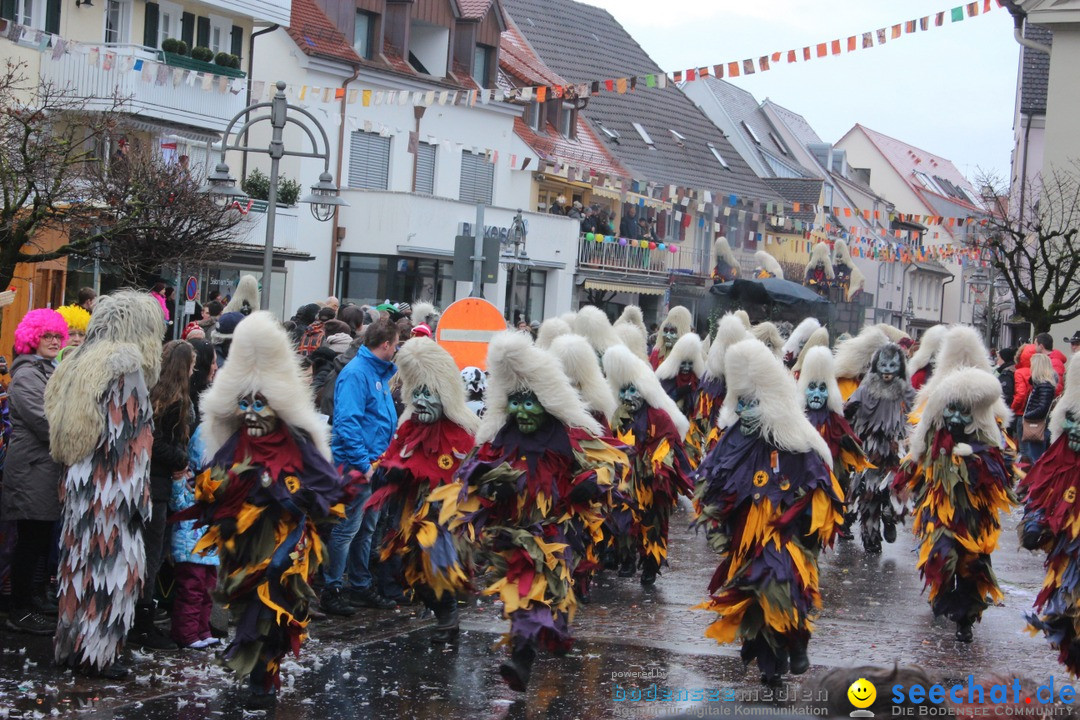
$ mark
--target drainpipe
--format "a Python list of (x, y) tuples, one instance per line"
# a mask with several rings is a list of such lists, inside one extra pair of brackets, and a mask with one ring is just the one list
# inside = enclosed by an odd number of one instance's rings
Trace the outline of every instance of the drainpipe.
[(1014, 38), (1019, 45), (1041, 53), (1050, 54), (1051, 50), (1051, 46), (1036, 42), (1023, 36), (1023, 28), (1027, 19), (1027, 12), (1018, 4), (1017, 0), (1001, 0), (1001, 5), (1004, 6), (1013, 17), (1014, 23)]
[[(338, 156), (335, 182), (338, 188), (342, 188), (343, 163), (347, 108), (347, 87), (358, 78), (362, 66), (357, 65), (351, 77), (342, 84), (343, 93), (341, 104)], [(341, 239), (340, 234), (343, 229), (339, 225), (340, 211), (334, 213), (331, 239), (330, 270), (328, 289), (328, 295), (335, 295), (337, 290), (336, 285), (336, 268), (338, 248)]]
[(950, 274), (949, 278), (942, 283), (941, 300), (939, 307), (939, 324), (943, 323), (944, 304), (945, 286), (955, 281), (956, 279), (955, 275)]
[[(252, 102), (252, 86), (253, 64), (255, 48), (255, 40), (258, 36), (272, 32), (280, 28), (279, 24), (273, 24), (268, 27), (250, 34), (249, 39), (248, 67), (247, 72), (249, 82), (248, 83), (246, 95), (246, 105), (250, 106)], [(248, 159), (248, 152), (241, 153), (242, 159), (241, 180), (246, 179)], [(245, 130), (244, 137), (244, 144), (247, 145), (247, 133)], [(250, 119), (249, 117), (244, 120)]]
[(1022, 114), (1021, 115), (1022, 122), (1026, 119), (1024, 134), (1024, 142), (1020, 182), (1020, 190), (1018, 206), (1018, 218), (1017, 227), (1022, 229), (1026, 198), (1026, 186), (1030, 133), (1033, 117), (1032, 113)]

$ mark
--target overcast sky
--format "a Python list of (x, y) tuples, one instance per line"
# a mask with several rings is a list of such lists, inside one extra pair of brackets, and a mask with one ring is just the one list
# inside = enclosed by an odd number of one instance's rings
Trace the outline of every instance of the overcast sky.
[(581, 0), (608, 10), (666, 72), (765, 55), (794, 48), (800, 50), (800, 62), (788, 66), (785, 59), (768, 72), (735, 78), (733, 82), (753, 93), (759, 102), (768, 98), (804, 116), (826, 142), (834, 142), (857, 123), (952, 160), (970, 180), (982, 169), (994, 171), (1008, 181), (1019, 47), (1012, 36), (1012, 17), (995, 3), (992, 12), (952, 24), (947, 11), (944, 26), (908, 35), (873, 48), (801, 63), (801, 47), (840, 38), (846, 51), (846, 37), (952, 9), (957, 0), (740, 0)]

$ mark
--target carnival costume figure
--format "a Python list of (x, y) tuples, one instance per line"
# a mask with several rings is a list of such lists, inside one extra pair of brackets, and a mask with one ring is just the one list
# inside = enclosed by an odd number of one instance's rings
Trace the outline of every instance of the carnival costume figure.
[(829, 347), (829, 336), (827, 328), (823, 327), (818, 327), (810, 336), (803, 345), (791, 369), (793, 376), (798, 380), (807, 357), (812, 349), (816, 347)]
[(1001, 530), (999, 513), (1008, 513), (1015, 500), (1010, 489), (1010, 466), (1001, 448), (1002, 438), (994, 408), (1001, 399), (1001, 387), (995, 376), (981, 369), (965, 367), (941, 375), (940, 390), (930, 397), (920, 420), (911, 435), (910, 452), (895, 479), (894, 487), (901, 496), (909, 496), (913, 507), (913, 531), (919, 541), (918, 569), (930, 591), (929, 598), (935, 616), (944, 616), (956, 623), (956, 639), (964, 643), (972, 641), (972, 629), (990, 603), (1004, 599), (990, 562)]
[(781, 358), (785, 366), (790, 369), (796, 364), (804, 346), (815, 332), (821, 328), (820, 322), (814, 318), (804, 318), (792, 331), (781, 347)]
[(739, 271), (739, 264), (732, 251), (729, 242), (726, 237), (720, 236), (714, 244), (716, 257), (716, 265), (713, 270), (712, 277), (714, 283), (719, 283), (732, 282), (738, 277)]
[(487, 398), (488, 408), (476, 437), (477, 445), (458, 471), (459, 494), (456, 504), (445, 500), (440, 514), (452, 519), (450, 528), (476, 545), (492, 582), (483, 593), (502, 597), (504, 613), (510, 620), (511, 658), (500, 666), (500, 674), (513, 690), (525, 691), (537, 648), (564, 655), (574, 643), (569, 628), (577, 605), (572, 583), (576, 563), (588, 556), (588, 548), (577, 543), (576, 530), (587, 527), (594, 538), (599, 536), (606, 493), (625, 470), (626, 456), (603, 439), (601, 426), (589, 414), (564, 373), (549, 354), (533, 346), (529, 337), (519, 333), (502, 333), (489, 344), (487, 366), (490, 373)]
[(1080, 484), (1080, 354), (1074, 354), (1065, 373), (1065, 389), (1050, 417), (1051, 445), (1028, 473), (1021, 486), (1026, 496), (1023, 520), (1019, 528), (1024, 548), (1046, 552), (1046, 577), (1034, 604), (1035, 612), (1027, 615), (1030, 632), (1041, 631), (1058, 652), (1058, 660), (1074, 676), (1080, 675), (1080, 504), (1076, 501)]
[(655, 371), (671, 351), (678, 339), (684, 335), (692, 331), (692, 317), (688, 309), (682, 306), (676, 306), (671, 308), (667, 316), (661, 325), (660, 334), (657, 338), (653, 349), (649, 357), (651, 368)]
[(757, 263), (757, 267), (755, 271), (755, 278), (760, 279), (774, 278), (785, 279), (783, 270), (778, 261), (770, 254), (766, 251), (762, 250), (758, 250), (755, 254), (755, 259)]
[(149, 474), (153, 435), (153, 412), (149, 392), (158, 379), (165, 326), (159, 303), (147, 293), (121, 291), (98, 299), (84, 343), (59, 365), (45, 390), (45, 414), (49, 421), (51, 455), (66, 468), (61, 484), (62, 527), (59, 545), (59, 614), (55, 638), (55, 662), (81, 671), (118, 679), (127, 673), (119, 655), (135, 618), (136, 600), (141, 596), (147, 570), (142, 526), (151, 519), (151, 503)]
[[(834, 359), (827, 346), (817, 346), (809, 349), (805, 355), (797, 382), (807, 418), (826, 441), (833, 459), (833, 471), (845, 498), (849, 497), (853, 477), (869, 469), (870, 465), (859, 439), (843, 414), (843, 401), (835, 378)], [(845, 518), (845, 527), (839, 531), (841, 538), (851, 539), (852, 535), (847, 525), (854, 517)]]
[(236, 631), (223, 656), (224, 663), (239, 675), (248, 677), (251, 707), (265, 707), (273, 704), (280, 681), (280, 663), (288, 651), (298, 654), (309, 619), (309, 606), (317, 597), (307, 582), (323, 560), (323, 547), (315, 522), (342, 519), (348, 489), (339, 472), (331, 465), (327, 425), (318, 413), (287, 334), (270, 312), (254, 312), (237, 325), (228, 360), (200, 401), (208, 464), (196, 477), (195, 506), (174, 516), (177, 520), (195, 517), (208, 528), (194, 552), (217, 548), (221, 571), (216, 597), (229, 608)]
[(377, 471), (383, 475), (381, 487), (368, 500), (364, 509), (386, 509), (389, 518), (397, 518), (380, 545), (382, 562), (399, 557), (403, 587), (435, 614), (437, 624), (432, 643), (453, 642), (458, 633), (458, 597), (470, 589), (467, 571), (459, 557), (458, 539), (448, 529), (449, 518), (440, 516), (445, 498), (455, 499), (460, 487), (453, 485), (453, 477), (472, 448), (480, 417), (466, 405), (466, 395), (455, 363), (449, 353), (429, 338), (417, 337), (404, 343), (395, 360), (402, 383), (402, 398), (407, 404), (390, 445), (380, 458)]
[(920, 339), (918, 348), (912, 356), (910, 362), (910, 381), (913, 388), (917, 391), (930, 380), (935, 370), (937, 356), (943, 344), (947, 330), (945, 325), (935, 325), (925, 331)]
[(841, 239), (835, 241), (833, 248), (832, 266), (834, 275), (833, 286), (839, 288), (842, 292), (842, 297), (850, 302), (862, 292), (865, 284), (865, 277), (851, 258), (850, 252), (846, 242)]
[(845, 403), (856, 390), (870, 368), (875, 353), (889, 342), (888, 337), (879, 329), (873, 326), (866, 326), (857, 336), (840, 339), (834, 353), (837, 383)]
[(899, 346), (888, 342), (875, 353), (870, 368), (857, 389), (848, 400), (844, 412), (860, 440), (872, 466), (855, 475), (850, 500), (851, 511), (858, 520), (863, 548), (870, 554), (880, 554), (882, 537), (889, 543), (895, 542), (898, 511), (894, 504), (890, 486), (893, 474), (899, 465), (907, 429), (906, 420), (913, 403), (914, 393), (907, 381), (904, 354)]
[(830, 288), (834, 282), (835, 276), (828, 245), (822, 242), (815, 244), (805, 270), (804, 285), (823, 297), (828, 298)]
[(724, 373), (724, 361), (726, 350), (738, 342), (749, 337), (747, 330), (740, 317), (733, 314), (727, 314), (719, 320), (715, 339), (706, 358), (705, 369), (696, 399), (696, 403), (690, 421), (698, 426), (698, 431), (704, 438), (704, 454), (708, 453), (720, 439), (721, 431), (718, 422), (719, 413), (726, 395), (726, 385)]
[(649, 358), (648, 345), (649, 332), (644, 322), (643, 314), (639, 306), (633, 305), (627, 305), (613, 324), (613, 329), (620, 341), (628, 347), (639, 357), (647, 362)]
[[(701, 380), (705, 370), (705, 358), (701, 339), (696, 334), (691, 332), (679, 338), (669, 354), (657, 369), (656, 374), (664, 391), (675, 403), (680, 412), (689, 419), (693, 416)], [(684, 440), (684, 447), (691, 469), (696, 468), (704, 454), (705, 434), (700, 426), (692, 422)]]
[(633, 577), (639, 564), (642, 569), (641, 584), (652, 585), (666, 561), (669, 519), (680, 495), (691, 496), (690, 467), (682, 444), (691, 424), (664, 391), (654, 373), (624, 346), (615, 346), (604, 355), (604, 370), (613, 393), (618, 393), (620, 404), (611, 423), (616, 437), (632, 451), (632, 468), (626, 503), (614, 511), (618, 524), (617, 541), (621, 565), (620, 577)]
[(830, 545), (843, 522), (843, 494), (831, 471), (831, 455), (826, 442), (802, 414), (796, 384), (773, 354), (755, 340), (745, 340), (728, 349), (725, 366), (728, 390), (721, 419), (731, 425), (697, 471), (702, 480), (695, 498), (697, 527), (705, 527), (710, 547), (724, 557), (709, 583), (709, 600), (695, 607), (718, 613), (704, 634), (722, 643), (741, 642), (741, 656), (745, 664), (756, 658), (763, 683), (776, 684), (785, 672), (804, 673), (809, 667), (807, 647), (813, 627), (811, 621), (821, 606), (817, 565), (819, 552)]

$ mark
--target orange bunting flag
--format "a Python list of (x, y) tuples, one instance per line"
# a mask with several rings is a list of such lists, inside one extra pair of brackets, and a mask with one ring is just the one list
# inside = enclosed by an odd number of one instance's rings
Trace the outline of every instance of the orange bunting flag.
[(779, 63), (783, 54), (780, 50), (772, 53), (771, 57), (771, 61), (775, 63)]
[(793, 63), (797, 62), (797, 56), (795, 50), (789, 50), (787, 56), (787, 63)]
[(740, 74), (739, 62), (729, 62), (728, 65), (728, 77), (738, 77)]
[(759, 67), (762, 72), (770, 70), (769, 58), (766, 56), (761, 56), (759, 60)]
[(828, 53), (828, 48), (827, 43), (818, 43), (816, 49), (816, 53), (818, 58), (825, 57)]
[(617, 93), (621, 94), (625, 94), (627, 89), (627, 78), (617, 78), (616, 81), (616, 89)]
[(841, 54), (841, 44), (839, 39), (831, 41), (831, 54), (836, 55)]
[(897, 24), (892, 26), (891, 33), (891, 38), (896, 39), (900, 37), (901, 33), (901, 25)]
[[(614, 79), (608, 79), (604, 81), (605, 88), (609, 93), (614, 91)], [(681, 79), (681, 73), (676, 71), (675, 75), (674, 82), (679, 82)]]
[(536, 99), (538, 103), (544, 103), (546, 100), (547, 90), (547, 86), (540, 86), (536, 88)]
[(990, 12), (992, 8), (992, 0), (984, 0), (983, 11), (985, 13)]
[[(673, 82), (678, 83), (682, 82), (682, 71), (677, 71), (673, 73)], [(609, 82), (611, 81), (606, 81)]]
[(687, 82), (693, 82), (696, 78), (696, 71), (693, 69), (686, 70), (686, 74), (685, 78)]
[(801, 204), (798, 202), (793, 202), (793, 212), (797, 213), (800, 212)]
[(804, 61), (808, 61), (812, 58), (811, 51), (811, 47), (807, 46), (803, 48), (803, 57)]
[(939, 27), (943, 26), (944, 22), (945, 12), (942, 11), (935, 14), (935, 26)]
[(713, 73), (715, 77), (720, 78), (724, 78), (724, 65), (718, 64), (713, 66)]
[(854, 52), (857, 48), (857, 36), (850, 36), (847, 40), (847, 52)]
[(916, 32), (916, 20), (912, 20), (905, 23), (905, 34), (911, 34)]
[(973, 17), (979, 15), (979, 6), (978, 2), (972, 2), (967, 5), (967, 13), (968, 17)]

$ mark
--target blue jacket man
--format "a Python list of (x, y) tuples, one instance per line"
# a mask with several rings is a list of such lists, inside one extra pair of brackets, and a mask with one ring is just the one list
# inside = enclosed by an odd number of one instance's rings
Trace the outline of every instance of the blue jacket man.
[(334, 461), (343, 466), (345, 471), (360, 471), (368, 481), (347, 509), (345, 519), (334, 527), (328, 545), (328, 557), (323, 568), (325, 588), (321, 601), (323, 612), (345, 616), (352, 615), (356, 607), (393, 608), (395, 603), (379, 594), (372, 581), (369, 559), (378, 516), (378, 510), (365, 510), (363, 506), (370, 496), (373, 465), (387, 448), (397, 427), (397, 417), (390, 386), (396, 368), (392, 361), (397, 349), (398, 329), (389, 319), (382, 319), (365, 328), (364, 343), (355, 356), (341, 371), (335, 383), (332, 437), (331, 447)]

